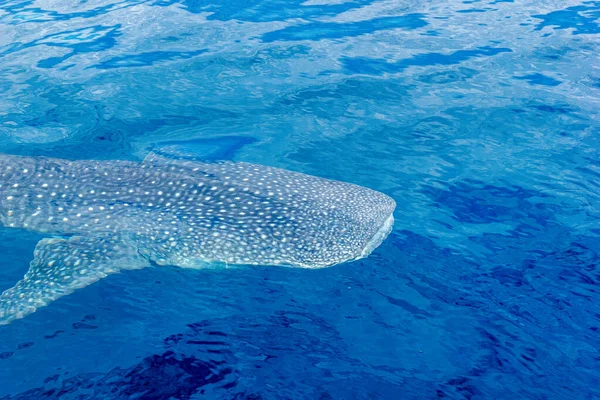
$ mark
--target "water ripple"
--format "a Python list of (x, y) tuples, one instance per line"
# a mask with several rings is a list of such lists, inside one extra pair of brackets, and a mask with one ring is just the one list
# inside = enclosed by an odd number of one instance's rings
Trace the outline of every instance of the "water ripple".
[(552, 11), (546, 14), (539, 14), (532, 17), (543, 20), (536, 25), (536, 30), (541, 30), (548, 26), (557, 29), (573, 29), (573, 34), (596, 34), (600, 33), (600, 25), (596, 22), (600, 16), (600, 2), (596, 1), (588, 1), (581, 5), (573, 6), (565, 9)]
[(261, 37), (264, 42), (283, 41), (313, 40), (332, 39), (357, 36), (372, 33), (376, 31), (394, 29), (400, 28), (410, 30), (421, 28), (427, 25), (423, 14), (412, 14), (408, 15), (391, 17), (384, 17), (365, 21), (345, 23), (312, 23), (304, 25), (285, 28), (281, 30), (269, 32)]
[(348, 73), (378, 75), (386, 73), (397, 73), (411, 66), (455, 65), (470, 59), (475, 58), (493, 56), (503, 53), (512, 52), (510, 48), (497, 48), (486, 46), (471, 50), (459, 50), (448, 54), (434, 53), (427, 53), (419, 54), (407, 59), (394, 62), (368, 58), (345, 58), (341, 60)]

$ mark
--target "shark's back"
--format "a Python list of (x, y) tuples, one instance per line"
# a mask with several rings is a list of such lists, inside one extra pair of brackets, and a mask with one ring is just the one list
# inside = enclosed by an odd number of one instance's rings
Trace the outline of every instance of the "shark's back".
[(178, 222), (172, 224), (185, 228), (174, 238), (171, 230), (168, 234), (172, 247), (182, 246), (187, 254), (210, 260), (240, 264), (285, 265), (316, 268), (335, 264), (365, 255), (382, 240), (391, 224), (395, 204), (392, 199), (378, 192), (359, 186), (280, 169), (242, 162), (202, 163), (164, 159), (160, 157), (148, 157), (144, 163), (144, 169), (161, 171), (170, 169), (173, 178), (162, 191), (164, 198), (157, 200), (161, 214), (170, 216)]
[(387, 196), (363, 187), (266, 166), (235, 162), (206, 163), (178, 160), (151, 155), (141, 163), (125, 161), (69, 161), (46, 158), (11, 157), (2, 159), (2, 221), (5, 225), (61, 234), (110, 233), (135, 236), (147, 254), (161, 263), (180, 263), (199, 259), (239, 264), (292, 265), (320, 268), (364, 255), (389, 225), (395, 203)]

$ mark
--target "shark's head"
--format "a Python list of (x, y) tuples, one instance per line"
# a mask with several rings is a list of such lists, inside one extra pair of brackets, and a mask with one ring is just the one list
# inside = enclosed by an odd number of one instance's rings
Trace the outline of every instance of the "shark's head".
[(236, 264), (276, 265), (309, 268), (321, 268), (365, 257), (379, 245), (391, 231), (396, 202), (387, 195), (364, 187), (275, 168), (243, 163), (205, 164), (202, 173), (212, 190), (194, 208), (201, 211), (196, 226), (210, 226), (209, 230), (198, 229), (188, 241), (202, 248), (198, 250), (206, 259)]
[(309, 224), (303, 224), (296, 234), (296, 247), (293, 256), (294, 265), (307, 268), (322, 268), (366, 257), (383, 242), (391, 231), (394, 221), (393, 214), (396, 204), (394, 200), (386, 195), (366, 188), (335, 182), (349, 198), (339, 201), (339, 193), (331, 192), (320, 197), (323, 202), (313, 203), (312, 218)]

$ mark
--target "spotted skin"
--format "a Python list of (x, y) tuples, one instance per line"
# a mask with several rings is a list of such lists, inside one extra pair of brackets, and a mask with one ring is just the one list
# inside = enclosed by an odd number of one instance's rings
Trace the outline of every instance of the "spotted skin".
[(119, 161), (71, 161), (38, 157), (34, 158), (0, 155), (0, 223), (6, 227), (21, 228), (49, 234), (54, 238), (41, 240), (36, 249), (30, 270), (23, 280), (0, 296), (0, 322), (18, 318), (55, 299), (94, 282), (109, 273), (124, 269), (141, 268), (151, 263), (196, 268), (212, 263), (291, 266), (309, 268), (325, 267), (366, 256), (385, 239), (393, 223), (394, 201), (384, 194), (362, 187), (271, 167), (235, 162), (207, 163), (175, 159), (151, 154), (143, 162)]

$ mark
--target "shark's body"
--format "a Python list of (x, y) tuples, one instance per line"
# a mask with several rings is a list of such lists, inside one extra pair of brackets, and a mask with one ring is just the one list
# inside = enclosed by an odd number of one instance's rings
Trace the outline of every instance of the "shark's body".
[(38, 242), (30, 268), (24, 279), (0, 295), (0, 324), (19, 318), (54, 300), (120, 269), (137, 269), (152, 264), (197, 268), (212, 262), (235, 264), (280, 265), (313, 268), (324, 267), (366, 256), (385, 239), (393, 223), (394, 201), (384, 194), (359, 186), (269, 167), (244, 163), (206, 163), (169, 159), (151, 153), (143, 162), (119, 161), (71, 161), (39, 157), (34, 158), (0, 155), (0, 223), (5, 226), (47, 233), (53, 237)]

